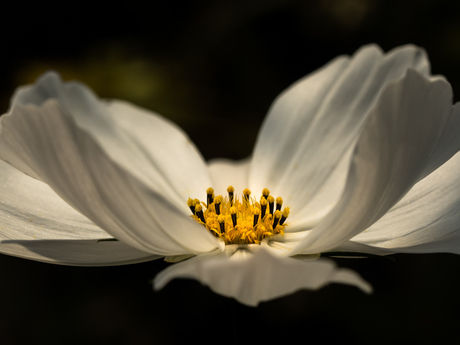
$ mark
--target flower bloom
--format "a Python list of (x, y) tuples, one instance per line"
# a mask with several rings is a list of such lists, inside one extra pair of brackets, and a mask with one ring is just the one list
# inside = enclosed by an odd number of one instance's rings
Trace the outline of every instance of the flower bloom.
[[(319, 257), (326, 252), (354, 252), (374, 254), (447, 252), (460, 253), (460, 156), (456, 154), (460, 147), (459, 105), (452, 106), (452, 91), (445, 78), (430, 75), (428, 60), (423, 50), (413, 46), (403, 46), (384, 55), (375, 44), (362, 48), (351, 57), (338, 57), (319, 70), (293, 84), (274, 101), (259, 133), (252, 157), (238, 162), (222, 159), (205, 162), (185, 133), (166, 119), (125, 102), (100, 100), (85, 86), (75, 82), (63, 83), (55, 73), (47, 73), (33, 85), (17, 89), (8, 113), (0, 118), (0, 252), (33, 260), (70, 265), (120, 265), (166, 257), (167, 261), (178, 262), (157, 275), (153, 285), (159, 290), (172, 279), (181, 277), (198, 279), (216, 292), (251, 306), (302, 289), (316, 289), (333, 282), (354, 285), (369, 293), (371, 286), (353, 271), (337, 268), (332, 260)], [(115, 238), (119, 241), (97, 241)]]

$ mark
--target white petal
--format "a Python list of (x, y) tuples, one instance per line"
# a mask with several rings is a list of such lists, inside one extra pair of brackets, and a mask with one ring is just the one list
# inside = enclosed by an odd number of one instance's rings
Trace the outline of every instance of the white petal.
[(48, 263), (77, 266), (114, 266), (144, 262), (162, 258), (163, 256), (149, 254), (131, 247), (120, 241), (109, 242), (94, 240), (26, 240), (22, 241), (14, 240), (1, 241), (0, 247), (0, 251), (5, 254)]
[[(77, 125), (91, 135), (110, 158), (149, 187), (164, 195), (185, 212), (189, 211), (185, 201), (191, 195), (203, 195), (210, 184), (210, 179), (206, 165), (199, 152), (184, 132), (173, 123), (157, 115), (125, 102), (118, 101), (104, 102), (100, 101), (94, 93), (84, 85), (77, 82), (63, 83), (57, 74), (53, 72), (49, 72), (38, 79), (35, 85), (20, 88), (13, 97), (12, 112), (17, 104), (31, 104), (40, 105), (50, 99), (56, 99), (63, 111), (73, 118)], [(5, 158), (6, 153), (2, 152), (3, 160), (8, 161), (21, 170), (34, 177), (39, 178), (33, 172), (28, 170), (14, 161), (14, 153)]]
[(0, 143), (5, 150), (12, 149), (16, 151), (15, 159), (28, 166), (64, 200), (103, 229), (116, 238), (138, 249), (157, 255), (172, 255), (207, 252), (217, 247), (217, 241), (201, 226), (183, 213), (163, 196), (145, 186), (142, 182), (132, 176), (110, 159), (87, 133), (76, 125), (72, 118), (62, 111), (56, 100), (49, 100), (39, 106), (16, 104), (11, 113), (1, 118), (2, 128)]
[[(261, 302), (288, 295), (302, 289), (317, 290), (330, 283), (342, 283), (356, 286), (369, 294), (372, 290), (371, 286), (352, 270), (337, 268), (333, 261), (322, 259), (312, 262), (303, 262), (294, 259), (274, 256), (262, 248), (252, 254), (245, 250), (238, 250), (228, 259), (224, 253), (214, 253), (214, 255), (200, 256), (170, 267), (159, 273), (153, 282), (156, 290), (163, 288), (171, 280), (177, 278), (193, 278), (208, 286), (215, 292), (228, 297), (232, 297), (244, 304), (251, 306), (256, 306)], [(238, 258), (232, 260), (233, 256)]]
[(394, 252), (427, 253), (434, 252), (447, 252), (460, 254), (460, 154), (459, 153), (430, 175), (413, 187), (411, 191), (383, 217), (366, 231), (356, 236), (351, 240), (364, 244), (390, 250)]
[(96, 266), (126, 264), (151, 260), (156, 258), (150, 254), (138, 250), (120, 242), (114, 243), (101, 242), (97, 243), (97, 239), (110, 238), (111, 236), (72, 208), (53, 192), (49, 186), (20, 172), (4, 162), (0, 161), (0, 253), (41, 261), (74, 265), (98, 265)]
[[(376, 101), (383, 87), (393, 80), (400, 79), (408, 68), (413, 68), (425, 74), (430, 73), (426, 54), (421, 49), (411, 46), (399, 47), (384, 56), (378, 47), (371, 45), (361, 49), (350, 59), (346, 57), (339, 57), (318, 71), (297, 82), (278, 97), (272, 106), (257, 140), (249, 176), (250, 188), (257, 190), (266, 187), (276, 196), (282, 196), (285, 200), (286, 205), (290, 205), (293, 210), (291, 222), (304, 216), (302, 208), (306, 214), (321, 213), (337, 201), (344, 186), (352, 147), (358, 138), (362, 125)], [(339, 164), (341, 160), (345, 160), (345, 164)], [(326, 196), (317, 196), (324, 192)]]
[(431, 173), (447, 161), (460, 150), (460, 136), (457, 134), (460, 133), (460, 103), (456, 103), (452, 108), (448, 123), (443, 134), (438, 143), (430, 159), (430, 161), (422, 175), (421, 178), (425, 177)]
[(216, 195), (226, 195), (228, 186), (233, 186), (235, 189), (235, 193), (242, 195), (243, 190), (248, 187), (248, 180), (247, 178), (250, 159), (246, 159), (238, 161), (234, 161), (227, 159), (215, 159), (208, 162), (209, 171), (211, 175), (212, 183)]
[(449, 118), (452, 93), (449, 84), (441, 79), (431, 81), (410, 69), (403, 79), (388, 86), (383, 92), (376, 106), (371, 112), (356, 146), (345, 190), (340, 200), (335, 207), (302, 241), (296, 249), (299, 251), (305, 250), (311, 253), (327, 251), (337, 246), (366, 229), (386, 213), (396, 202), (400, 200), (417, 181), (427, 165)]
[(329, 251), (332, 252), (352, 252), (370, 254), (375, 255), (379, 255), (383, 256), (384, 255), (395, 254), (397, 251), (385, 248), (376, 247), (374, 246), (368, 245), (350, 240), (345, 242), (334, 248)]
[[(276, 255), (280, 255), (282, 256), (289, 252), (293, 248), (308, 234), (308, 231), (301, 231), (303, 232), (288, 233), (284, 233), (284, 235), (276, 235), (263, 242), (262, 245), (267, 245), (271, 249), (276, 249), (277, 251)], [(378, 255), (384, 255), (395, 254), (394, 250), (376, 247), (351, 241), (347, 241), (330, 250), (330, 252), (354, 252)], [(306, 253), (300, 252), (301, 255), (293, 256), (293, 258), (305, 260), (309, 260), (313, 257), (320, 255), (318, 254), (308, 254), (307, 250)]]

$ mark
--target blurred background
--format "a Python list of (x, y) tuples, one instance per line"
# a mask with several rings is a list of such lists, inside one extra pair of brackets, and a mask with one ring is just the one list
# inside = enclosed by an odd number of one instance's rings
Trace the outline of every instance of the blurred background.
[[(7, 111), (10, 97), (17, 86), (31, 83), (48, 68), (59, 71), (64, 79), (77, 79), (89, 85), (100, 97), (124, 99), (159, 113), (179, 124), (187, 132), (206, 158), (224, 157), (240, 159), (250, 155), (260, 125), (273, 99), (290, 84), (341, 54), (352, 54), (362, 45), (374, 42), (387, 51), (399, 45), (411, 43), (424, 47), (429, 53), (433, 73), (445, 75), (453, 86), (456, 102), (460, 91), (460, 7), (457, 1), (335, 0), (149, 1), (132, 0), (121, 4), (109, 3), (104, 7), (72, 1), (62, 2), (58, 8), (38, 2), (26, 6), (21, 2), (3, 1), (0, 25), (0, 106), (3, 113)], [(315, 292), (301, 291), (289, 296), (261, 304), (257, 309), (244, 307), (232, 300), (215, 294), (196, 281), (175, 280), (160, 292), (153, 292), (149, 281), (168, 265), (161, 260), (122, 267), (88, 268), (56, 266), (0, 255), (0, 344), (94, 344), (176, 344), (197, 341), (207, 343), (291, 342), (298, 336), (305, 343), (316, 341), (345, 344), (448, 343), (453, 335), (458, 338), (460, 257), (449, 254), (395, 255), (393, 260), (336, 260), (340, 266), (353, 268), (375, 287), (374, 295), (366, 295), (351, 286), (332, 285)], [(230, 138), (216, 143), (215, 138)], [(236, 134), (243, 139), (232, 140)]]

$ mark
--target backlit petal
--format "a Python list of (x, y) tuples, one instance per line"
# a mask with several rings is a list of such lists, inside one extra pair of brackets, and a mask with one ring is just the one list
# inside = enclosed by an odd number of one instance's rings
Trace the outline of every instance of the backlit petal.
[(383, 92), (364, 127), (355, 149), (352, 163), (350, 167), (346, 188), (340, 200), (335, 207), (302, 241), (296, 249), (300, 251), (305, 250), (312, 253), (325, 251), (337, 246), (371, 226), (402, 198), (417, 181), (427, 165), (449, 118), (451, 107), (452, 92), (449, 84), (442, 79), (430, 80), (410, 69), (403, 79), (388, 86)]
[(248, 170), (250, 162), (250, 159), (246, 159), (238, 161), (235, 161), (227, 159), (213, 159), (208, 164), (212, 181), (212, 186), (214, 189), (216, 194), (226, 195), (228, 186), (234, 186), (236, 194), (241, 195), (244, 189), (248, 187)]
[(4, 162), (0, 161), (0, 253), (41, 261), (74, 265), (93, 265), (97, 266), (126, 264), (151, 260), (156, 258), (148, 253), (140, 251), (121, 242), (96, 242), (99, 239), (112, 237), (72, 208), (53, 192), (49, 186), (20, 172)]
[(460, 254), (460, 154), (457, 154), (437, 170), (413, 187), (409, 193), (383, 217), (366, 231), (354, 237), (351, 241), (400, 252), (420, 253), (445, 252)]
[(460, 103), (456, 103), (452, 108), (448, 123), (445, 128), (445, 130), (430, 158), (430, 160), (423, 173), (421, 178), (423, 178), (431, 173), (447, 161), (460, 150), (460, 137), (458, 134), (460, 131)]
[(206, 230), (183, 213), (164, 196), (151, 189), (139, 180), (131, 175), (108, 157), (91, 136), (75, 124), (74, 119), (62, 110), (56, 100), (49, 100), (39, 106), (17, 104), (10, 113), (1, 118), (2, 129), (0, 142), (5, 150), (11, 149), (16, 152), (15, 159), (26, 165), (68, 203), (114, 237), (138, 249), (157, 255), (173, 255), (206, 252), (217, 247), (217, 241)]
[(1, 242), (0, 247), (0, 251), (6, 254), (28, 259), (49, 263), (76, 266), (114, 266), (144, 262), (164, 257), (160, 255), (153, 255), (136, 249), (120, 241), (112, 241), (108, 242), (95, 240), (6, 240)]
[(182, 263), (176, 264), (159, 273), (153, 282), (156, 290), (163, 288), (171, 280), (177, 278), (193, 278), (208, 286), (215, 292), (228, 297), (232, 297), (244, 304), (251, 306), (256, 306), (261, 302), (288, 295), (301, 289), (316, 290), (330, 283), (339, 283), (353, 285), (368, 293), (372, 291), (372, 287), (357, 274), (351, 270), (337, 268), (333, 262), (325, 259), (309, 262), (304, 262), (289, 258), (274, 256), (264, 249), (260, 248), (253, 254), (246, 250), (239, 249), (229, 257), (224, 253), (216, 252), (211, 254), (198, 256)]
[[(31, 104), (40, 105), (50, 99), (56, 99), (64, 112), (70, 116), (77, 125), (91, 135), (104, 152), (115, 162), (150, 188), (164, 195), (179, 208), (182, 208), (184, 213), (188, 211), (186, 201), (189, 196), (201, 193), (209, 186), (210, 180), (205, 162), (196, 148), (185, 133), (175, 124), (153, 113), (122, 101), (100, 101), (92, 91), (81, 83), (75, 82), (63, 83), (58, 75), (53, 72), (49, 72), (37, 80), (36, 84), (18, 89), (13, 98), (12, 110), (19, 104)], [(29, 171), (14, 160), (15, 154), (10, 154), (6, 158), (7, 152), (2, 152), (2, 159), (10, 162), (21, 170), (37, 178), (33, 171)]]
[(353, 146), (358, 138), (363, 124), (376, 101), (383, 87), (391, 81), (401, 78), (408, 68), (413, 68), (424, 74), (429, 74), (428, 60), (423, 50), (410, 45), (398, 48), (384, 55), (377, 46), (371, 45), (360, 49), (352, 58), (340, 57), (334, 60), (324, 67), (294, 84), (277, 98), (271, 108), (258, 137), (249, 176), (250, 188), (257, 190), (267, 186), (274, 195), (281, 195), (293, 210), (291, 222), (316, 213), (323, 214), (337, 201), (344, 186)]

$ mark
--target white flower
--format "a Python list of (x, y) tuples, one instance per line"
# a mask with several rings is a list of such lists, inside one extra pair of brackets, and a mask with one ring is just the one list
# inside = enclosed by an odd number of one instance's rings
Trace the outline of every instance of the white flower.
[[(179, 128), (161, 117), (124, 102), (99, 100), (86, 86), (73, 82), (64, 84), (55, 73), (47, 73), (32, 86), (21, 88), (15, 93), (10, 111), (0, 119), (0, 252), (39, 261), (72, 265), (116, 265), (146, 261), (166, 256), (170, 262), (193, 257), (173, 265), (155, 277), (155, 288), (161, 288), (174, 277), (196, 278), (216, 292), (250, 305), (291, 293), (302, 288), (317, 289), (331, 282), (352, 284), (370, 293), (371, 287), (354, 272), (337, 268), (331, 260), (317, 257), (323, 252), (355, 252), (375, 254), (437, 252), (460, 253), (460, 181), (457, 177), (460, 166), (459, 105), (452, 106), (452, 90), (444, 78), (430, 76), (428, 59), (422, 50), (413, 46), (400, 47), (384, 55), (377, 46), (362, 47), (353, 57), (338, 57), (324, 67), (294, 84), (276, 99), (261, 129), (251, 158), (240, 163), (222, 159), (205, 163), (196, 148)], [(189, 197), (205, 200), (207, 187), (224, 196), (230, 184), (240, 196), (247, 186), (257, 198), (265, 187), (276, 197), (281, 196), (291, 211), (283, 235), (270, 228), (255, 244), (243, 244), (244, 228), (233, 242), (224, 236), (214, 235), (191, 216), (187, 201)], [(224, 235), (232, 225), (228, 207), (226, 217)], [(260, 204), (254, 203), (248, 216), (252, 218)], [(120, 241), (96, 241), (114, 237)]]

